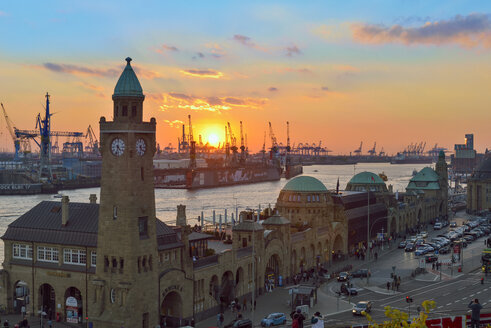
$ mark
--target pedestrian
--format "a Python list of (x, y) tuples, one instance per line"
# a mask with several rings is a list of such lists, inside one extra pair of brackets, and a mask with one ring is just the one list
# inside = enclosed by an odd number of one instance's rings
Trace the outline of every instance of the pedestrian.
[(247, 297), (244, 297), (243, 302), (243, 310), (246, 311), (247, 309)]
[(482, 306), (479, 302), (477, 298), (473, 300), (475, 301), (471, 301), (468, 306), (472, 311), (471, 318), (471, 328), (479, 328), (480, 322), (480, 311), (482, 308)]
[(219, 313), (217, 316), (217, 326), (221, 328), (223, 324), (224, 320), (224, 316), (223, 313)]
[(376, 262), (378, 258), (378, 254), (376, 251), (375, 253), (375, 260)]
[(8, 320), (5, 320), (3, 326), (8, 328), (9, 326), (10, 328)]
[(433, 262), (432, 265), (432, 270), (435, 270), (435, 262)]
[(388, 292), (390, 289), (390, 285), (391, 285), (389, 281), (388, 281), (386, 285), (387, 287)]
[(296, 310), (296, 314), (294, 316), (294, 320), (297, 320), (298, 322), (298, 328), (303, 328), (304, 324), (303, 323), (304, 319), (305, 321), (305, 317), (302, 313), (300, 308)]
[(324, 322), (321, 314), (317, 310), (311, 320), (312, 328), (324, 328)]

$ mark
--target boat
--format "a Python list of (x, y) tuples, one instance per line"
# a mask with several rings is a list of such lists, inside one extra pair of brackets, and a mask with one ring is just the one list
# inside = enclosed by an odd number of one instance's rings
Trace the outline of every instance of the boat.
[(155, 188), (172, 189), (194, 189), (219, 187), (232, 185), (256, 183), (260, 182), (280, 180), (282, 172), (280, 166), (260, 163), (249, 163), (236, 166), (212, 167), (185, 168), (165, 169), (154, 169)]
[(430, 164), (433, 162), (433, 158), (431, 156), (415, 155), (407, 155), (403, 153), (399, 153), (395, 156), (391, 158), (391, 164)]
[(379, 173), (379, 177), (384, 181), (386, 181), (384, 182), (388, 181), (388, 179), (387, 175), (383, 172), (381, 173)]

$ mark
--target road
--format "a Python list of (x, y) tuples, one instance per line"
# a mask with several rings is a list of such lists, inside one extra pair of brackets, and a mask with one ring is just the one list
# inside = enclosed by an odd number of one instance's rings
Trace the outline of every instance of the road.
[[(402, 249), (393, 249), (377, 261), (370, 264), (372, 275), (367, 286), (366, 278), (355, 278), (351, 281), (358, 290), (358, 295), (349, 297), (343, 295), (339, 302), (349, 302), (353, 304), (358, 301), (367, 300), (372, 301), (373, 305), (371, 315), (376, 322), (381, 322), (386, 318), (384, 314), (386, 305), (415, 315), (416, 309), (424, 300), (432, 300), (436, 302), (436, 308), (431, 312), (430, 317), (440, 317), (448, 315), (464, 314), (468, 312), (467, 306), (472, 299), (478, 298), (483, 306), (483, 312), (491, 312), (491, 275), (481, 284), (482, 274), (479, 269), (481, 252), (484, 246), (484, 240), (488, 237), (481, 237), (464, 249), (464, 262), (462, 272), (458, 272), (457, 267), (451, 268), (445, 266), (441, 273), (432, 269), (431, 264), (427, 266), (429, 272), (412, 278), (411, 273), (419, 264), (419, 259), (415, 257), (414, 252), (406, 252)], [(367, 320), (363, 317), (352, 315), (351, 310), (326, 316), (326, 326), (366, 324)], [(387, 281), (391, 281), (391, 272), (402, 277), (402, 281), (399, 291), (387, 290), (385, 286)], [(339, 287), (340, 283), (334, 281), (321, 287), (325, 293), (335, 294)], [(448, 231), (448, 227), (435, 232), (430, 226), (428, 239)], [(462, 214), (451, 221), (457, 221), (459, 226), (467, 219), (466, 215)], [(440, 255), (440, 259), (451, 259), (451, 254)], [(413, 298), (413, 303), (407, 304), (406, 296)]]

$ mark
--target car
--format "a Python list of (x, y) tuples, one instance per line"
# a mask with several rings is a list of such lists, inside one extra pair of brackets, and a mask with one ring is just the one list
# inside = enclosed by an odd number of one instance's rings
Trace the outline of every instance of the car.
[(369, 276), (370, 274), (368, 270), (369, 269), (360, 269), (351, 273), (351, 276), (354, 278), (360, 277), (358, 278), (360, 278)]
[(278, 313), (272, 313), (267, 316), (263, 319), (261, 321), (261, 326), (264, 327), (269, 327), (277, 325), (283, 325), (285, 324), (287, 319), (285, 314), (277, 312)]
[(358, 292), (356, 288), (351, 287), (347, 287), (346, 284), (342, 283), (340, 287), (340, 294), (349, 295), (353, 296), (358, 294)]
[(447, 246), (445, 246), (441, 248), (437, 251), (441, 254), (446, 254), (450, 253), (450, 248)]
[(457, 227), (457, 223), (454, 221), (453, 220), (450, 224), (450, 227)]
[(398, 248), (405, 248), (407, 243), (407, 241), (405, 240), (403, 241), (401, 241), (398, 246)]
[(426, 248), (424, 247), (420, 247), (422, 248), (417, 249), (414, 254), (415, 256), (419, 256), (427, 254), (430, 251)]
[(438, 222), (434, 224), (433, 228), (434, 230), (438, 230), (442, 229), (443, 226), (442, 223)]
[(337, 281), (340, 282), (346, 281), (349, 280), (349, 276), (350, 276), (348, 272), (340, 272), (337, 278)]
[(419, 234), (423, 237), (421, 238), (427, 238), (428, 237), (428, 233), (425, 231), (423, 231)]
[(352, 311), (353, 315), (362, 315), (362, 311), (369, 312), (371, 312), (372, 304), (370, 301), (358, 301), (354, 306)]
[(438, 261), (438, 256), (436, 255), (426, 255), (425, 258), (425, 262), (428, 263), (434, 262)]
[(405, 252), (413, 252), (415, 249), (415, 245), (412, 243), (408, 243), (405, 248)]
[(225, 328), (252, 328), (252, 321), (249, 319), (242, 319), (238, 320), (234, 320), (228, 324), (223, 327)]

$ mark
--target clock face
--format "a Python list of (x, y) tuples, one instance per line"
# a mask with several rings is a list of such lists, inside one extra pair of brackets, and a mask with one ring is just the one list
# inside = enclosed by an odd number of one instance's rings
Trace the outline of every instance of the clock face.
[(125, 144), (123, 140), (119, 138), (117, 138), (113, 140), (111, 144), (111, 150), (114, 156), (121, 156), (124, 152), (125, 148)]
[(136, 142), (136, 150), (139, 156), (143, 156), (146, 150), (146, 144), (144, 140), (144, 139), (139, 138)]

